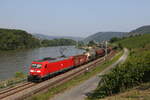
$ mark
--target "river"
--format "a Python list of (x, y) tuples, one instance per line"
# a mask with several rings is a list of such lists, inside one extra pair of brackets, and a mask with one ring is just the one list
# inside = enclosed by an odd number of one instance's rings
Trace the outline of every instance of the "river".
[(26, 50), (15, 51), (9, 52), (11, 51), (7, 52), (0, 52), (0, 80), (2, 80), (10, 78), (14, 76), (16, 72), (23, 72), (27, 74), (29, 69), (29, 67), (32, 61), (36, 59), (40, 59), (46, 57), (57, 57), (61, 55), (60, 53), (60, 49), (65, 49), (64, 52), (64, 53), (66, 56), (70, 56), (83, 53), (84, 51), (85, 50), (78, 49), (73, 46), (65, 46), (61, 47), (45, 47), (32, 49)]

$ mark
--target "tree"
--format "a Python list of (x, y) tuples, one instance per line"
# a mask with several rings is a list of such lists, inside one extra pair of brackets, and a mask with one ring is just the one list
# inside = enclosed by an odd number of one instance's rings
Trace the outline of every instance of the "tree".
[(25, 31), (21, 30), (9, 29), (0, 29), (0, 50), (10, 50), (21, 49), (28, 48), (32, 48), (40, 46), (40, 42), (39, 40), (35, 38), (30, 34)]
[(76, 41), (69, 39), (64, 39), (62, 38), (60, 39), (46, 40), (44, 40), (41, 42), (43, 46), (47, 47), (48, 46), (64, 46), (75, 45), (76, 43)]
[(78, 40), (77, 45), (79, 48), (83, 46), (84, 46), (84, 42), (83, 41), (79, 41)]
[(90, 42), (89, 40), (88, 46), (92, 46), (96, 45), (96, 44), (92, 39)]
[(116, 37), (114, 37), (110, 39), (110, 42), (113, 43), (120, 40), (120, 38)]

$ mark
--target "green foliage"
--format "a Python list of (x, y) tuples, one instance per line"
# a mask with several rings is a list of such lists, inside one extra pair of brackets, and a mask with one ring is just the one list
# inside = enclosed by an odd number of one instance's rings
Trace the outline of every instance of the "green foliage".
[(33, 48), (43, 46), (58, 46), (71, 45), (75, 45), (76, 43), (76, 41), (69, 39), (62, 39), (64, 38), (60, 39), (46, 40), (40, 40), (34, 37), (30, 34), (25, 31), (21, 30), (9, 29), (0, 29), (0, 49), (1, 51), (8, 50), (24, 49)]
[(17, 49), (32, 48), (39, 47), (40, 45), (40, 44), (39, 40), (35, 38), (30, 34), (29, 34), (25, 31), (21, 30), (7, 29), (0, 29), (0, 50), (13, 50)]
[(77, 47), (80, 48), (86, 45), (84, 43), (83, 41), (78, 41), (77, 43)]
[(96, 44), (92, 39), (90, 42), (89, 40), (88, 46), (95, 46)]
[(0, 89), (3, 88), (7, 88), (9, 86), (10, 87), (14, 86), (19, 83), (27, 81), (26, 79), (28, 79), (26, 77), (28, 76), (22, 72), (16, 72), (14, 76), (15, 77), (10, 78), (6, 80), (0, 81)]
[(132, 35), (132, 36), (141, 34), (145, 34), (150, 33), (150, 25), (145, 25), (147, 26), (143, 26), (136, 29), (128, 33), (128, 35)]
[(116, 93), (118, 93), (126, 90), (126, 89), (134, 87), (134, 86), (138, 85), (143, 82), (147, 82), (150, 81), (150, 44), (150, 34), (145, 34), (145, 35), (129, 37), (117, 42), (119, 44), (126, 47), (130, 48), (130, 54), (127, 61), (124, 64), (120, 65), (119, 65), (115, 68), (109, 73), (103, 76), (102, 75), (102, 80), (99, 84), (97, 88), (91, 96), (88, 97), (91, 99), (96, 99), (101, 98), (112, 95)]
[(106, 96), (110, 96), (110, 95), (124, 91), (129, 88), (133, 87), (143, 82), (150, 81), (150, 77), (149, 79), (150, 73), (150, 66), (149, 68), (150, 62), (150, 52), (148, 51), (144, 52), (139, 54), (139, 52), (137, 57), (137, 52), (133, 54), (132, 55), (125, 64), (121, 65), (119, 65), (115, 68), (110, 73), (103, 76), (102, 79), (94, 93), (92, 94), (90, 98), (94, 99), (98, 98), (102, 98)]
[(25, 76), (26, 75), (22, 72), (16, 72), (15, 74), (15, 78), (24, 78)]
[(116, 37), (114, 37), (110, 39), (110, 42), (113, 43), (120, 40), (120, 38)]
[(147, 45), (150, 44), (150, 34), (146, 34), (142, 35), (138, 35), (123, 39), (120, 39), (122, 40), (115, 42), (118, 44), (120, 44), (124, 47), (126, 47), (130, 49), (139, 48), (143, 48)]
[(118, 43), (118, 48), (123, 49), (123, 47), (121, 43)]
[(41, 43), (42, 45), (46, 47), (49, 46), (65, 46), (68, 45), (66, 46), (71, 45), (75, 45), (76, 43), (76, 41), (69, 39), (65, 39), (61, 38), (63, 39), (59, 39), (47, 40), (43, 40)]

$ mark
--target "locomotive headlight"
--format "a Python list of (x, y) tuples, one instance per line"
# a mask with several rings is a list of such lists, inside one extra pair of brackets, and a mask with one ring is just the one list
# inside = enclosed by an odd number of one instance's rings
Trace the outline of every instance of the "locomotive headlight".
[(40, 73), (42, 71), (38, 70), (37, 69), (37, 73)]
[(34, 72), (34, 70), (30, 70), (30, 72)]

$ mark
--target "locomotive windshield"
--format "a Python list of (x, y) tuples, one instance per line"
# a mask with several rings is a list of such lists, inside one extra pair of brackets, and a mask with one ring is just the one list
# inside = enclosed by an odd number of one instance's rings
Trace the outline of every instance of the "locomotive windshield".
[(32, 64), (31, 66), (32, 68), (36, 68), (40, 69), (42, 65), (43, 64)]

